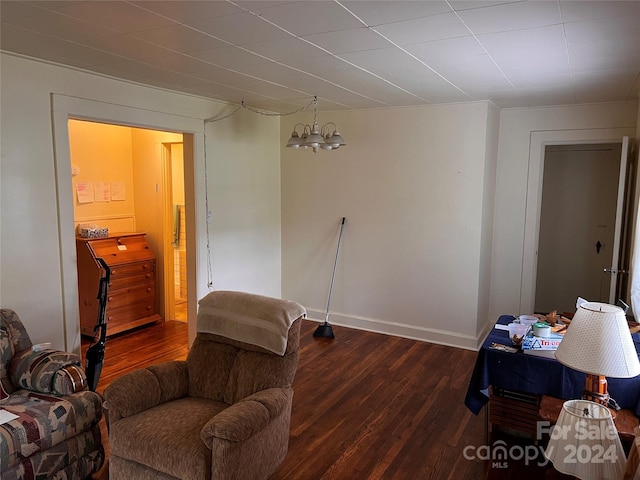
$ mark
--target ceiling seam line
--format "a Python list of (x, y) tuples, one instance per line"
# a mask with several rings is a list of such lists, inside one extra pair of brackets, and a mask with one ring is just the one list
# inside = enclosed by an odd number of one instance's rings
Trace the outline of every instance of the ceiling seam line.
[[(226, 0), (229, 2), (237, 6), (247, 12), (266, 22), (294, 38), (313, 46), (321, 50), (331, 56), (349, 65), (377, 78), (382, 81), (420, 100), (431, 103), (427, 100), (414, 93), (407, 90), (380, 76), (364, 68), (352, 63), (345, 59), (304, 38), (297, 35), (272, 22), (261, 15), (238, 5), (231, 0)], [(370, 100), (375, 101), (384, 105), (391, 106), (388, 104), (366, 96), (357, 92), (353, 92), (345, 87), (342, 87), (332, 82), (328, 82), (334, 85), (345, 89)], [(281, 64), (290, 68), (294, 68), (285, 64)], [(302, 71), (300, 72), (309, 74), (310, 73)], [(276, 63), (280, 63), (273, 60)]]
[(460, 21), (482, 49), (504, 78), (514, 90), (519, 91), (519, 90), (513, 83), (509, 77), (502, 69), (495, 60), (475, 33), (471, 29), (458, 13), (451, 5), (449, 0), (445, 0), (459, 21)]

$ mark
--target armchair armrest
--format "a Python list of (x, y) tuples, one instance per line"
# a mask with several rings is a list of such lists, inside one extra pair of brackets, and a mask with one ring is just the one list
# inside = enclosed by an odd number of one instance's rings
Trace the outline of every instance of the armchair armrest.
[(59, 395), (68, 395), (87, 389), (87, 381), (80, 358), (77, 354), (50, 349), (36, 350), (29, 348), (16, 353), (12, 359), (9, 368), (9, 374), (13, 385), (18, 388), (22, 388), (40, 393)]
[(125, 417), (131, 416), (165, 402), (186, 396), (188, 391), (188, 374), (186, 361), (168, 361), (143, 369), (132, 371), (115, 380), (105, 389), (104, 394), (109, 412), (109, 421), (113, 422)]
[(201, 430), (201, 438), (207, 447), (211, 449), (215, 438), (234, 442), (243, 442), (261, 431), (273, 420), (289, 409), (294, 391), (290, 388), (272, 388), (257, 392), (235, 403), (212, 418)]

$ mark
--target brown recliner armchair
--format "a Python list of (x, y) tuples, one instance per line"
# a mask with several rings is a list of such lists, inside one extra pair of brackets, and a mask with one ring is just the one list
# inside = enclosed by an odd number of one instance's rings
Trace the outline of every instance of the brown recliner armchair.
[(304, 307), (294, 302), (245, 293), (215, 291), (199, 301), (198, 332), (186, 361), (170, 361), (132, 372), (112, 382), (104, 391), (108, 410), (110, 451), (109, 470), (111, 480), (152, 480), (266, 479), (277, 469), (287, 452), (293, 391), (291, 387), (297, 367), (301, 318), (306, 314)]

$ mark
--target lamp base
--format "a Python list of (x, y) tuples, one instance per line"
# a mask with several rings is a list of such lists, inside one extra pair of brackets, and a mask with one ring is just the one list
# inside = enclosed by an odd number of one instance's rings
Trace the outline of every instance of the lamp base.
[(585, 388), (583, 392), (582, 399), (591, 401), (602, 405), (608, 408), (613, 418), (615, 421), (616, 413), (615, 409), (610, 408), (610, 397), (608, 393), (608, 384), (605, 376), (603, 375), (587, 374), (585, 381)]

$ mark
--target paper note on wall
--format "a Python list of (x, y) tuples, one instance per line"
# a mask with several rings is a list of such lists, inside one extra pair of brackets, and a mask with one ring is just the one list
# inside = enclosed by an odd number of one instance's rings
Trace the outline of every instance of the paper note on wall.
[(93, 186), (91, 182), (78, 182), (76, 185), (77, 200), (79, 204), (92, 203), (94, 202), (94, 193)]
[(126, 200), (125, 184), (121, 181), (111, 181), (111, 201), (122, 201)]
[(95, 202), (109, 202), (111, 198), (110, 191), (110, 182), (94, 182), (94, 196)]

